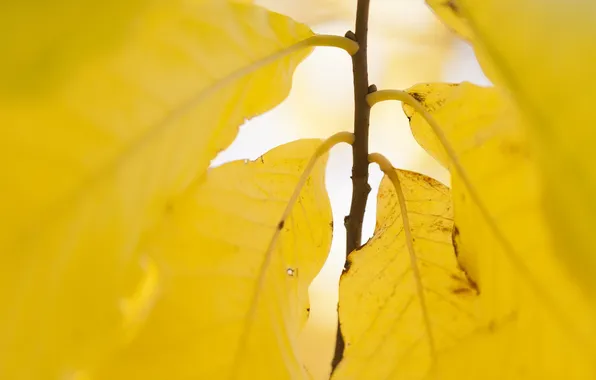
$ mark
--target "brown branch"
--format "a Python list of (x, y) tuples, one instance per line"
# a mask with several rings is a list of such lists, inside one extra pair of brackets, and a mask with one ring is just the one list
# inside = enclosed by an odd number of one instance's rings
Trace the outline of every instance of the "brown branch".
[[(350, 213), (345, 219), (344, 223), (346, 228), (347, 237), (346, 246), (346, 263), (343, 270), (347, 270), (348, 263), (347, 258), (351, 252), (361, 247), (362, 226), (368, 195), (371, 189), (368, 183), (368, 155), (370, 107), (367, 102), (366, 97), (368, 93), (376, 90), (375, 86), (369, 86), (368, 79), (367, 45), (369, 10), (370, 0), (358, 0), (357, 9), (355, 34), (350, 31), (346, 33), (346, 37), (355, 40), (359, 45), (359, 51), (352, 56), (354, 89), (354, 130), (355, 140), (352, 146), (353, 154), (352, 180), (353, 190)], [(335, 351), (332, 363), (332, 373), (343, 358), (345, 344), (341, 330), (341, 326), (338, 320)]]

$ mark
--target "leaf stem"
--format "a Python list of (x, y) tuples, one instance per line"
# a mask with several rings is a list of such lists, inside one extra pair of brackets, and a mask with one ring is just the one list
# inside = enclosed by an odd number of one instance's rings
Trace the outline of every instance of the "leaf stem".
[(355, 41), (349, 38), (341, 36), (333, 35), (327, 35), (322, 34), (318, 35), (315, 35), (304, 41), (307, 46), (321, 46), (334, 47), (342, 49), (352, 56), (354, 56), (359, 50), (359, 44)]
[[(354, 92), (354, 131), (355, 139), (352, 149), (353, 156), (352, 179), (353, 189), (350, 212), (344, 221), (346, 232), (346, 263), (343, 270), (347, 268), (347, 258), (350, 253), (361, 246), (363, 220), (368, 196), (371, 189), (368, 183), (368, 155), (369, 133), (370, 107), (366, 99), (369, 92), (376, 90), (373, 85), (369, 89), (367, 47), (370, 0), (358, 0), (355, 27), (355, 33), (350, 31), (346, 33), (346, 37), (358, 43), (360, 49), (352, 57)], [(341, 323), (338, 317), (338, 323), (334, 356), (332, 360), (332, 374), (343, 357), (345, 344), (341, 330)]]
[(432, 359), (432, 366), (434, 367), (436, 363), (436, 347), (430, 321), (430, 315), (428, 310), (419, 266), (413, 243), (413, 239), (406, 202), (399, 177), (388, 159), (379, 153), (373, 153), (369, 155), (369, 163), (377, 163), (385, 175), (389, 178), (393, 185), (397, 194), (399, 204), (404, 228), (406, 243), (410, 257), (412, 271), (416, 285), (417, 295), (420, 303), (423, 320), (427, 334), (428, 341), (430, 352), (430, 356)]

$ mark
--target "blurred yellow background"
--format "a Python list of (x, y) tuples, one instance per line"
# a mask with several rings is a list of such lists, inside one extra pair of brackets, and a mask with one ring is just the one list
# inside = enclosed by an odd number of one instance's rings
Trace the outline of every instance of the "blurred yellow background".
[[(369, 47), (369, 80), (381, 89), (393, 88), (404, 89), (416, 83), (438, 81), (459, 82), (465, 80), (480, 84), (488, 83), (479, 68), (471, 50), (438, 22), (422, 0), (371, 0)], [(211, 165), (216, 165), (236, 159), (253, 159), (277, 145), (300, 138), (315, 137), (324, 138), (336, 132), (352, 129), (353, 109), (351, 58), (343, 51), (331, 48), (318, 48), (296, 71), (291, 95), (273, 111), (247, 122), (240, 130), (240, 134), (231, 147), (217, 157)], [(351, 194), (351, 148), (340, 145), (331, 152), (327, 173), (327, 186), (333, 209), (335, 230), (331, 253), (324, 268), (310, 288), (311, 302), (311, 314), (300, 343), (301, 354), (315, 380), (328, 378), (334, 345), (337, 314), (338, 282), (345, 256), (345, 232), (342, 219), (348, 214)], [(395, 167), (421, 172), (448, 184), (448, 174), (414, 142), (399, 103), (389, 102), (375, 106), (371, 116), (371, 152), (378, 151), (387, 156)], [(356, 0), (256, 0), (259, 4), (308, 24), (318, 33), (343, 35), (346, 31), (353, 28)], [(363, 240), (371, 236), (375, 223), (376, 191), (382, 176), (376, 166), (371, 166), (371, 191), (364, 228)]]

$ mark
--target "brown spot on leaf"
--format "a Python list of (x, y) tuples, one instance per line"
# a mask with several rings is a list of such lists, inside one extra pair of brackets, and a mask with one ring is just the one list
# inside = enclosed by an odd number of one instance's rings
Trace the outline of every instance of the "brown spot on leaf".
[(425, 99), (425, 96), (423, 94), (415, 92), (410, 93), (410, 95), (419, 102), (422, 103), (424, 103)]
[(282, 220), (278, 223), (277, 228), (278, 230), (282, 230), (284, 227), (285, 222), (286, 221)]
[(491, 320), (488, 325), (487, 328), (489, 332), (494, 333), (496, 331), (497, 327), (496, 321), (495, 320)]
[(468, 287), (459, 287), (461, 288), (456, 288), (451, 290), (453, 294), (459, 295), (462, 294), (468, 294), (473, 292), (473, 289)]
[(458, 227), (455, 225), (454, 224), (452, 235), (452, 242), (454, 249), (456, 258), (457, 257), (459, 256), (459, 244), (458, 242), (460, 234)]
[(468, 274), (465, 270), (466, 269), (462, 269), (463, 273), (464, 273), (469, 284), (471, 289), (472, 289), (477, 293), (475, 294), (480, 294), (480, 291), (477, 284)]
[(463, 274), (464, 274), (465, 278), (460, 277), (454, 273), (449, 276), (454, 280), (460, 283), (457, 287), (451, 290), (453, 294), (463, 294), (470, 293), (479, 294), (479, 290), (476, 283), (472, 280), (470, 278), (464, 270), (462, 270)]
[(455, 0), (448, 0), (445, 4), (446, 8), (447, 7), (456, 14), (459, 14), (460, 10), (460, 9)]
[(528, 157), (529, 153), (527, 147), (517, 142), (508, 141), (504, 141), (500, 146), (500, 149), (502, 153), (509, 155), (518, 155), (524, 157)]

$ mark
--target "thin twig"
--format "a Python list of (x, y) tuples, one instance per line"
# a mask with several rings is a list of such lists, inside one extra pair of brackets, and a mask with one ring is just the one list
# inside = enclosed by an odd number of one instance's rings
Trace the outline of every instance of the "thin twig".
[[(347, 237), (346, 246), (346, 263), (343, 270), (347, 270), (347, 256), (353, 251), (361, 247), (362, 226), (368, 195), (371, 189), (368, 183), (368, 155), (370, 107), (366, 99), (369, 92), (376, 90), (374, 86), (369, 87), (368, 76), (367, 47), (369, 11), (370, 0), (358, 0), (357, 9), (355, 34), (351, 32), (346, 33), (346, 37), (355, 40), (359, 45), (359, 51), (352, 56), (354, 91), (354, 130), (355, 140), (353, 146), (353, 157), (352, 178), (353, 190), (350, 213), (345, 219), (344, 223), (346, 228)], [(338, 317), (338, 324), (334, 356), (332, 362), (332, 373), (343, 357), (345, 345)]]

